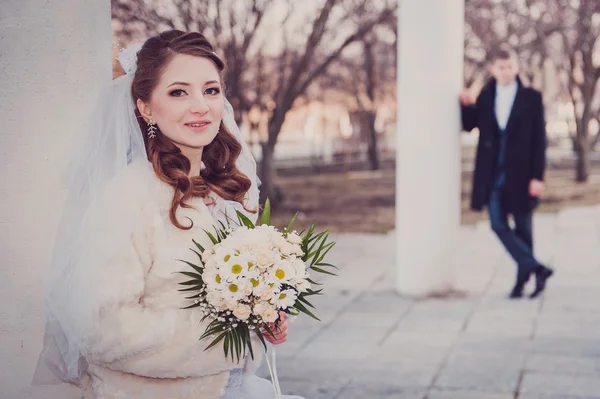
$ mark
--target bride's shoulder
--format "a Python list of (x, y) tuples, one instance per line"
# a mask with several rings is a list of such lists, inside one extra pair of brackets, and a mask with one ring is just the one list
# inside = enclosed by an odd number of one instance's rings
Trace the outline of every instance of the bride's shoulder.
[(99, 199), (107, 205), (111, 205), (113, 209), (130, 210), (140, 210), (148, 207), (161, 189), (159, 180), (154, 173), (152, 166), (147, 160), (140, 160), (131, 163), (123, 169), (108, 182)]
[(145, 160), (139, 160), (129, 164), (113, 177), (108, 183), (106, 189), (106, 195), (112, 195), (120, 192), (122, 197), (137, 196), (145, 194), (150, 189), (153, 182), (153, 173), (151, 164)]

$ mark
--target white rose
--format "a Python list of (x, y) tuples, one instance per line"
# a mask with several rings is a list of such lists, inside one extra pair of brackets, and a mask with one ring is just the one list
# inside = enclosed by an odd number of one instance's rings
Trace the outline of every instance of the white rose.
[(297, 278), (303, 278), (307, 277), (307, 269), (305, 263), (300, 259), (296, 258), (291, 261), (291, 264), (295, 272)]
[(271, 288), (269, 287), (265, 287), (261, 292), (259, 296), (261, 300), (267, 301), (273, 297), (273, 292)]
[(278, 314), (273, 308), (269, 308), (264, 310), (264, 311), (261, 315), (263, 321), (267, 322), (272, 323), (276, 321), (278, 317)]
[(296, 284), (297, 289), (301, 292), (307, 292), (307, 290), (311, 288), (311, 284), (306, 280), (302, 279), (300, 279)]
[(256, 315), (260, 315), (265, 312), (266, 309), (271, 308), (271, 304), (270, 306), (267, 302), (259, 302), (254, 306), (253, 313)]
[(286, 241), (280, 246), (280, 249), (283, 254), (289, 256), (295, 254), (297, 254), (298, 250), (300, 247), (299, 246)]
[(213, 306), (218, 307), (222, 306), (224, 304), (224, 300), (218, 291), (211, 291), (207, 293), (206, 298), (207, 302)]
[(227, 308), (228, 309), (233, 311), (238, 305), (238, 301), (234, 299), (228, 299), (224, 301)]
[(300, 244), (302, 243), (302, 239), (298, 234), (294, 233), (290, 233), (287, 235), (287, 239), (290, 243), (299, 245)]
[(247, 320), (251, 314), (251, 310), (249, 306), (244, 304), (238, 304), (235, 308), (233, 312), (233, 315), (239, 319), (243, 321)]
[(259, 267), (263, 267), (264, 268), (269, 266), (273, 264), (274, 262), (274, 258), (272, 252), (268, 251), (261, 251), (256, 254), (256, 259), (259, 265)]

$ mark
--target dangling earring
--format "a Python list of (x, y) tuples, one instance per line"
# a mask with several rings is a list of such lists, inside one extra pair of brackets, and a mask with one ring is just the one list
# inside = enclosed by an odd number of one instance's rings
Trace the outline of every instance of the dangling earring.
[(148, 132), (147, 132), (149, 140), (150, 139), (154, 139), (156, 136), (156, 123), (151, 119), (149, 119), (148, 123), (147, 121), (148, 127)]

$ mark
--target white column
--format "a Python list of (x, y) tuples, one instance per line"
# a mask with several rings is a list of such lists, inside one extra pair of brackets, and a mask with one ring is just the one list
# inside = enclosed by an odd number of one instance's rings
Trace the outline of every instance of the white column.
[(399, 6), (398, 35), (398, 129), (396, 195), (397, 273), (397, 291), (402, 295), (421, 296), (445, 291), (453, 287), (450, 256), (460, 224), (460, 146), (459, 142), (460, 120), (458, 98), (463, 83), (463, 44), (464, 0), (401, 0)]
[(0, 127), (2, 138), (0, 161), (1, 191), (0, 224), (1, 261), (0, 268), (0, 398), (32, 398), (38, 395), (28, 393), (43, 338), (43, 289), (50, 262), (51, 252), (64, 197), (64, 187), (61, 174), (71, 151), (74, 136), (100, 87), (111, 80), (111, 29), (109, 0), (20, 0), (0, 2)]

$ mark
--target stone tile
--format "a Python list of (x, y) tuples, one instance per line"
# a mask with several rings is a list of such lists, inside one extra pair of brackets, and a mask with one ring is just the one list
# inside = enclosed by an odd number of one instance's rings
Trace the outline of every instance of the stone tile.
[(480, 351), (483, 352), (497, 352), (501, 353), (508, 352), (516, 352), (523, 353), (529, 351), (531, 344), (531, 339), (526, 336), (507, 336), (498, 334), (494, 335), (469, 333), (463, 333), (456, 345), (457, 349), (474, 352)]
[(596, 357), (600, 356), (600, 338), (593, 339), (587, 338), (559, 337), (549, 338), (539, 337), (535, 337), (532, 344), (532, 351), (536, 354), (542, 354), (563, 356), (584, 357)]
[(600, 358), (596, 357), (576, 357), (558, 356), (538, 354), (534, 354), (527, 360), (526, 370), (537, 372), (556, 373), (566, 375), (590, 375), (600, 377)]
[(280, 386), (283, 394), (294, 395), (298, 395), (303, 397), (306, 399), (335, 399), (347, 381), (329, 381), (316, 383), (310, 380), (288, 380), (280, 379)]
[(457, 389), (508, 394), (514, 392), (517, 386), (524, 360), (525, 354), (508, 353), (504, 354), (459, 351), (452, 354), (448, 360), (435, 384), (435, 388), (442, 390)]
[(527, 372), (524, 377), (521, 387), (521, 392), (525, 395), (537, 394), (558, 396), (562, 398), (571, 397), (596, 397), (600, 396), (600, 375), (592, 376), (573, 376), (556, 374)]
[(359, 386), (349, 385), (342, 390), (335, 399), (414, 399), (423, 399), (426, 393), (424, 389), (406, 388), (393, 385), (380, 384), (376, 386)]
[(438, 369), (438, 365), (429, 365), (417, 364), (400, 359), (395, 362), (379, 362), (373, 361), (365, 362), (364, 367), (355, 373), (351, 382), (352, 386), (362, 387), (368, 387), (381, 385), (390, 388), (395, 387), (400, 389), (411, 388), (424, 388), (430, 385)]
[(427, 399), (513, 399), (514, 395), (511, 393), (489, 393), (478, 391), (450, 390), (433, 390), (428, 394)]

